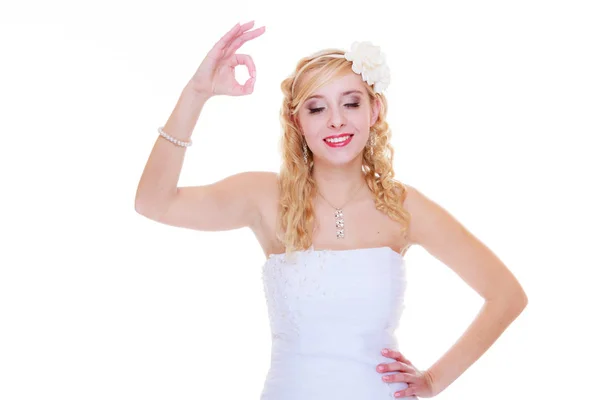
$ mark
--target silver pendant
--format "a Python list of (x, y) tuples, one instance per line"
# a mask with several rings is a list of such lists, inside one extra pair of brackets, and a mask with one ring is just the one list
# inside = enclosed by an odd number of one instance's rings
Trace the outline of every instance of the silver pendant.
[(336, 208), (335, 215), (334, 213), (335, 218), (336, 230), (336, 235), (338, 239), (343, 238), (344, 238), (344, 224), (343, 213), (341, 209)]

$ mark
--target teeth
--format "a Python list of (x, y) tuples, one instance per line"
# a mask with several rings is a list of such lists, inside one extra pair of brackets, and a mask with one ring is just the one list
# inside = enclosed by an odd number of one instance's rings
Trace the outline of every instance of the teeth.
[(350, 136), (346, 135), (348, 136), (345, 136), (337, 138), (326, 139), (324, 140), (330, 143), (337, 143), (342, 142), (348, 139)]

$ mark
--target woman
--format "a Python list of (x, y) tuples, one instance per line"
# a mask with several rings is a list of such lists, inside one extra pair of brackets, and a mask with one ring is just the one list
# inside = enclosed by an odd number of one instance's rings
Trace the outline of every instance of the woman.
[[(151, 219), (174, 226), (210, 231), (251, 227), (267, 258), (262, 270), (273, 336), (272, 361), (261, 398), (265, 400), (328, 399), (342, 398), (348, 400), (432, 397), (444, 390), (485, 352), (527, 304), (527, 297), (514, 276), (494, 254), (440, 206), (414, 188), (393, 179), (393, 152), (386, 118), (387, 104), (383, 93), (389, 82), (389, 70), (379, 49), (367, 42), (354, 44), (351, 51), (325, 50), (300, 60), (294, 73), (282, 82), (284, 98), (281, 111), (283, 161), (280, 173), (243, 172), (206, 186), (177, 188), (185, 150), (205, 101), (216, 95), (251, 95), (257, 74), (251, 56), (235, 54), (243, 43), (264, 34), (264, 27), (252, 31), (253, 21), (242, 25), (237, 24), (214, 45), (190, 80), (156, 142), (139, 183), (136, 198), (136, 211)], [(404, 254), (412, 244), (418, 244), (455, 271), (486, 300), (481, 312), (453, 347), (426, 371), (418, 369), (398, 351), (394, 333), (402, 311), (405, 286)], [(234, 66), (246, 64), (251, 78), (242, 86), (234, 78)]]

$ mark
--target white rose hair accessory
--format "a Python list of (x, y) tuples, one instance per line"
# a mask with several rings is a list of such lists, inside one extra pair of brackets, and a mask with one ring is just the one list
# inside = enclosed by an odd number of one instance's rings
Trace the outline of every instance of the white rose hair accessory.
[(352, 61), (352, 70), (356, 73), (361, 75), (363, 80), (373, 86), (375, 93), (381, 93), (389, 86), (390, 80), (390, 70), (386, 62), (385, 56), (381, 51), (380, 47), (372, 44), (372, 42), (354, 42), (351, 47), (351, 50), (345, 53), (344, 56), (347, 60)]
[[(351, 47), (351, 50), (346, 52), (342, 55), (337, 53), (320, 55), (301, 68), (296, 75), (297, 78), (307, 67), (318, 59), (323, 57), (342, 58), (352, 62), (352, 71), (362, 76), (362, 80), (373, 86), (375, 93), (381, 93), (390, 85), (390, 70), (386, 62), (385, 56), (381, 51), (379, 46), (375, 46), (370, 42), (354, 42)], [(290, 89), (294, 93), (296, 79), (295, 78)]]

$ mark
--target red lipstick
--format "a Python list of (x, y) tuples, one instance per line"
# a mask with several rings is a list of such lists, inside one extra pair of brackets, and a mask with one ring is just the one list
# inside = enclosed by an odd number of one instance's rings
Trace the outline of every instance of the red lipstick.
[[(348, 133), (344, 133), (342, 134), (329, 136), (322, 140), (330, 147), (335, 147), (333, 148), (343, 147), (350, 143), (351, 139), (352, 141), (353, 134)], [(333, 139), (333, 141), (329, 141), (329, 139)]]

